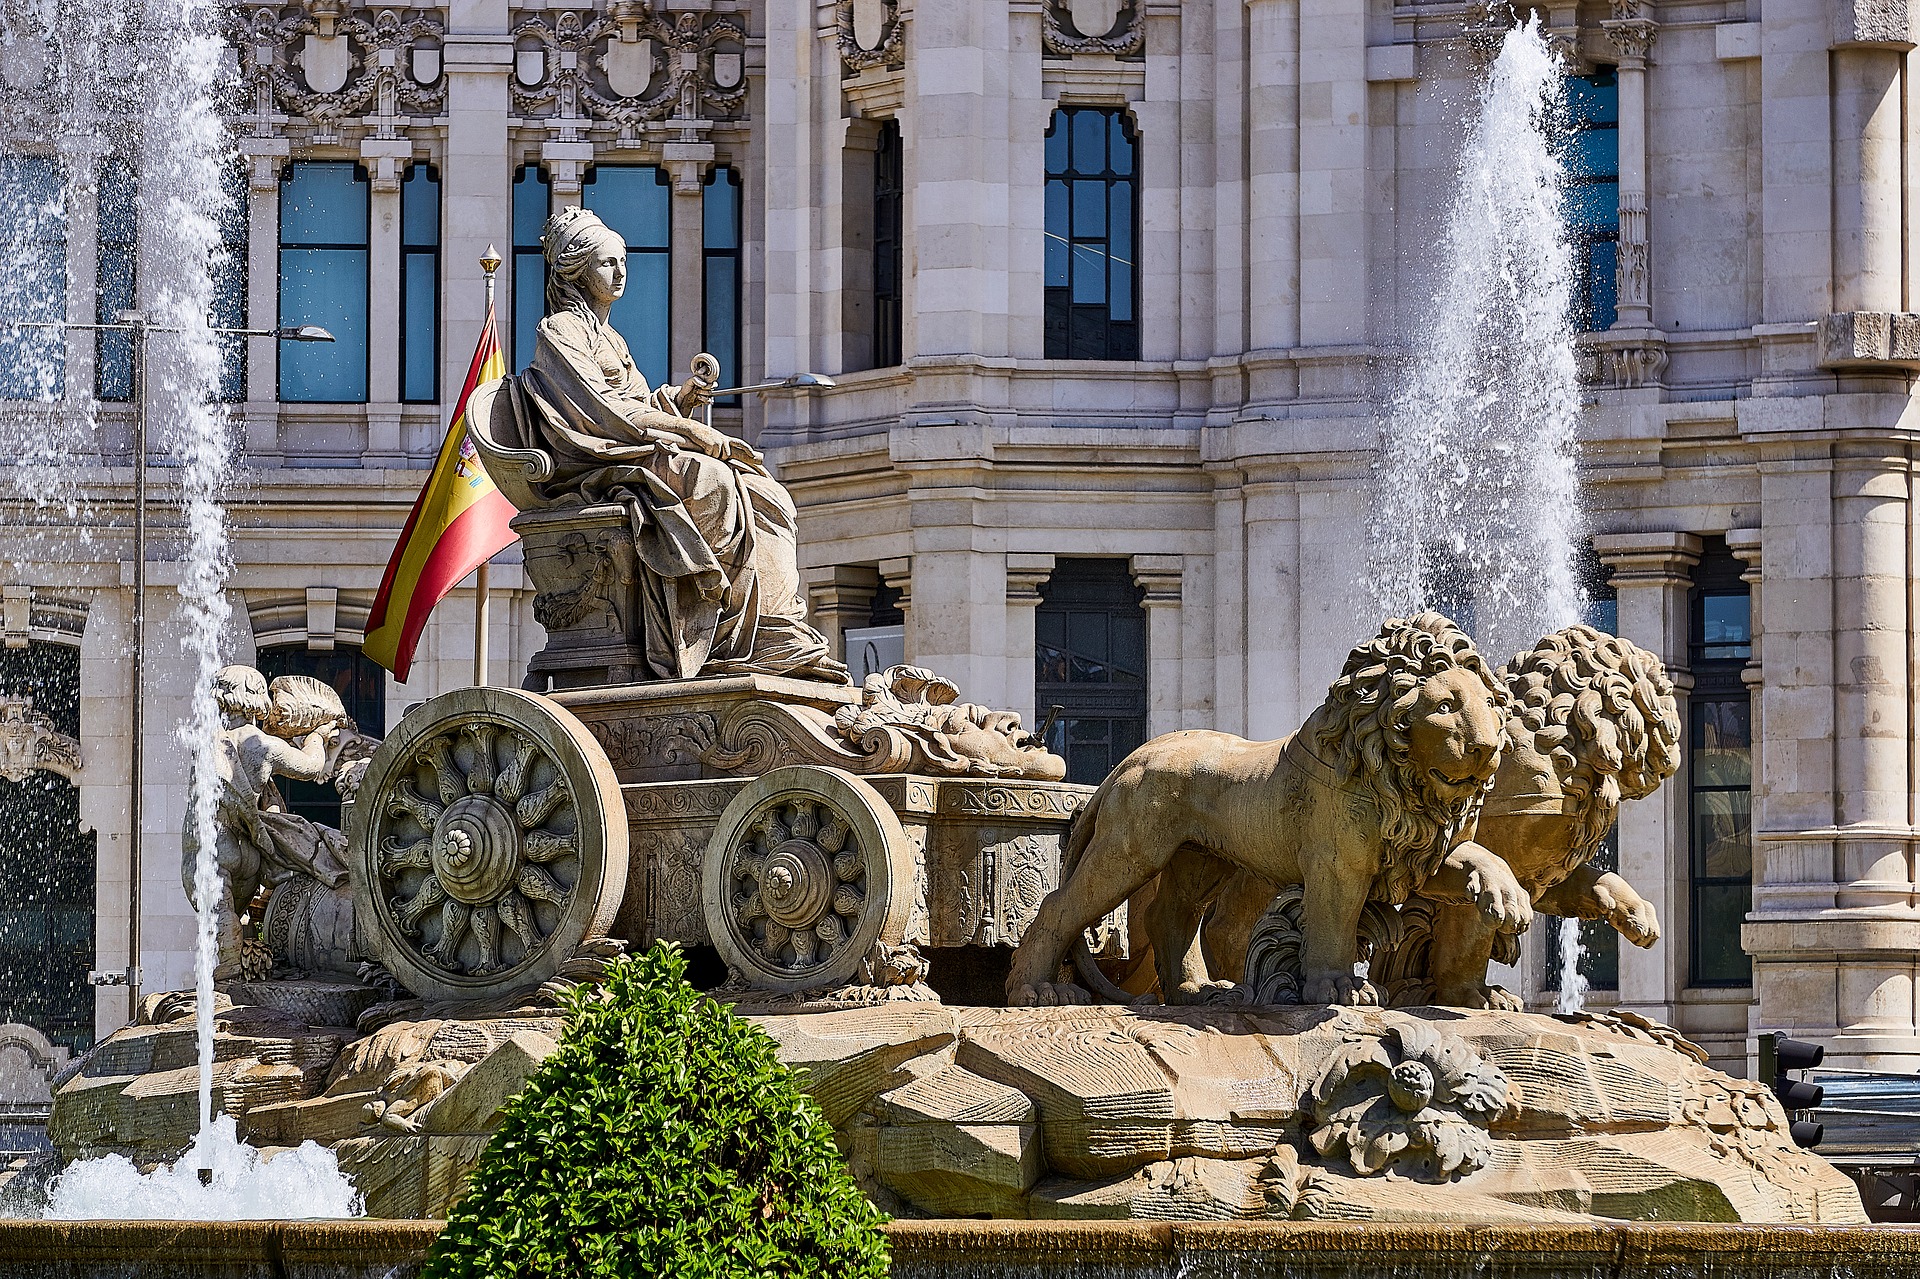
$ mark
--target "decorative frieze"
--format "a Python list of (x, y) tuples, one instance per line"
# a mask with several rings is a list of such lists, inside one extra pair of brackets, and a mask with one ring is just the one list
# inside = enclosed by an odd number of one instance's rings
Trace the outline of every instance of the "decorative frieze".
[(691, 128), (695, 122), (739, 118), (747, 107), (746, 32), (729, 17), (695, 13), (663, 14), (630, 0), (624, 0), (599, 17), (566, 10), (555, 17), (539, 14), (526, 17), (512, 29), (516, 50), (511, 88), (515, 110), (527, 117), (556, 117), (569, 137), (593, 121), (617, 126), (620, 145), (636, 145), (647, 126), (672, 120)]
[(370, 117), (373, 137), (396, 137), (401, 116), (434, 117), (445, 111), (446, 87), (441, 49), (446, 27), (432, 12), (350, 11), (335, 0), (310, 0), (305, 4), (285, 9), (273, 4), (255, 7), (251, 17), (240, 16), (231, 37), (239, 52), (241, 76), (251, 98), (253, 123), (262, 135), (280, 114), (304, 120), (316, 130), (315, 143), (338, 144), (343, 126), (359, 117)]

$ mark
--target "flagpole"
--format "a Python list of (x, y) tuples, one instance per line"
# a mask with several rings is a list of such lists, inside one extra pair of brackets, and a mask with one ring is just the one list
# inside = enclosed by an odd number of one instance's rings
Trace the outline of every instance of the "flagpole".
[[(474, 677), (473, 682), (476, 687), (484, 686), (488, 683), (490, 607), (490, 560), (481, 562), (476, 572), (475, 601)], [(480, 260), (485, 276), (487, 314), (491, 324), (495, 299), (495, 274), (502, 261), (494, 246), (490, 245)]]

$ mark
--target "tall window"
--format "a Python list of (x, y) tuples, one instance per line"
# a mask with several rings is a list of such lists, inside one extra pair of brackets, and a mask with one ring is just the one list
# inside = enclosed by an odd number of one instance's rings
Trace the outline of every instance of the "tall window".
[(703, 347), (719, 360), (721, 386), (739, 385), (741, 381), (739, 361), (741, 269), (741, 185), (737, 171), (730, 167), (717, 167), (708, 175), (703, 196), (705, 313)]
[(666, 382), (670, 377), (671, 253), (671, 190), (665, 170), (657, 166), (601, 166), (596, 166), (583, 191), (583, 203), (625, 240), (628, 256), (626, 290), (611, 312), (611, 322), (626, 340), (635, 363), (651, 386)]
[(903, 257), (904, 155), (899, 122), (890, 119), (881, 127), (875, 161), (873, 228), (874, 257), (873, 262), (873, 367), (880, 368), (896, 366), (902, 362), (904, 286)]
[(544, 312), (545, 266), (540, 237), (549, 215), (550, 193), (548, 180), (535, 164), (520, 167), (513, 184), (513, 212), (514, 242), (511, 266), (513, 293), (512, 339), (513, 372), (523, 371), (532, 360), (537, 326)]
[[(329, 651), (315, 651), (302, 647), (269, 648), (259, 651), (257, 667), (270, 680), (283, 675), (303, 675), (317, 678), (337, 690), (345, 708), (361, 732), (377, 738), (385, 734), (385, 671), (352, 646), (341, 646)], [(319, 823), (337, 829), (341, 827), (341, 797), (332, 785), (282, 779), (275, 779), (291, 811)]]
[[(17, 783), (0, 776), (0, 1022), (20, 1022), (34, 1027), (56, 1043), (81, 1051), (93, 1043), (94, 998), (86, 977), (95, 960), (96, 835), (82, 831), (77, 788), (63, 778), (45, 771), (30, 771)], [(65, 645), (35, 641), (24, 649), (0, 649), (0, 693), (31, 696), (35, 711), (49, 716), (58, 730), (76, 738), (79, 733), (79, 649)]]
[(1574, 307), (1576, 325), (1587, 332), (1609, 328), (1616, 318), (1616, 263), (1619, 233), (1619, 189), (1618, 90), (1615, 72), (1608, 68), (1593, 76), (1567, 79), (1567, 130), (1563, 154), (1567, 174), (1566, 205), (1571, 229), (1576, 276)]
[[(109, 156), (99, 168), (97, 194), (97, 288), (96, 323), (115, 324), (121, 312), (137, 308), (137, 180), (133, 164), (123, 156)], [(103, 331), (95, 333), (96, 358), (95, 397), (102, 401), (121, 402), (131, 400), (134, 380), (132, 334), (124, 331)]]
[(433, 403), (439, 399), (438, 318), (440, 219), (440, 186), (436, 169), (423, 163), (412, 165), (402, 186), (402, 313), (401, 340), (402, 400), (411, 403)]
[(1135, 257), (1138, 227), (1135, 172), (1136, 140), (1124, 109), (1069, 107), (1056, 111), (1046, 136), (1045, 247), (1045, 354), (1049, 359), (1139, 359), (1137, 311), (1138, 285)]
[(319, 325), (334, 334), (335, 343), (279, 342), (279, 398), (286, 402), (365, 402), (368, 397), (369, 264), (369, 183), (357, 165), (344, 162), (292, 163), (280, 189), (279, 323), (286, 326)]
[(1751, 657), (1751, 618), (1749, 588), (1739, 579), (1742, 566), (1720, 538), (1708, 539), (1691, 591), (1691, 664), (1694, 683), (1689, 702), (1690, 740), (1686, 763), (1689, 769), (1691, 949), (1692, 984), (1699, 986), (1743, 986), (1751, 983), (1751, 961), (1741, 948), (1740, 929), (1752, 899), (1751, 748), (1750, 695), (1740, 676)]
[[(214, 299), (210, 319), (215, 328), (235, 330), (247, 328), (247, 281), (249, 254), (248, 211), (249, 185), (244, 167), (234, 163), (222, 175), (228, 198), (221, 212), (220, 223), (222, 246), (214, 271)], [(247, 363), (247, 339), (235, 332), (217, 337), (222, 354), (220, 398), (229, 403), (246, 399)]]
[[(0, 280), (0, 321), (60, 322), (66, 318), (66, 221), (62, 172), (55, 158), (38, 156), (0, 156), (0, 243), (6, 246), (13, 265), (8, 279)], [(64, 396), (66, 338), (60, 329), (20, 329), (0, 327), (0, 399), (51, 401)]]
[(1036, 708), (1043, 723), (1055, 704), (1064, 709), (1048, 735), (1049, 748), (1067, 759), (1069, 782), (1096, 784), (1145, 739), (1147, 710), (1145, 612), (1126, 560), (1061, 559), (1044, 587), (1036, 615)]

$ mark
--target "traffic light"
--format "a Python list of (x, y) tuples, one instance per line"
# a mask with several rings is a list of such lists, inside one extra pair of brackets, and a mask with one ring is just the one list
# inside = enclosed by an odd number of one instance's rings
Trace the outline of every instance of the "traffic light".
[[(1808, 1070), (1820, 1064), (1824, 1057), (1824, 1046), (1787, 1037), (1776, 1032), (1768, 1032), (1760, 1037), (1760, 1072), (1790, 1116), (1820, 1107), (1824, 1098), (1824, 1089), (1820, 1086), (1791, 1078), (1789, 1072)], [(1825, 1134), (1822, 1123), (1804, 1120), (1791, 1120), (1790, 1135), (1797, 1146), (1809, 1149), (1819, 1144)]]

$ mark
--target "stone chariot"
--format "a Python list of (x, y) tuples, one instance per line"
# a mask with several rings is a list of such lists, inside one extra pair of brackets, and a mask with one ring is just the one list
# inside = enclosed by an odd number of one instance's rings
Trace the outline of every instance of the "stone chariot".
[(1058, 772), (1058, 759), (1036, 748), (993, 764), (954, 723), (956, 707), (927, 698), (926, 673), (900, 667), (863, 688), (753, 674), (587, 687), (542, 694), (500, 687), (443, 693), (410, 713), (373, 756), (347, 819), (362, 951), (427, 1000), (488, 1000), (564, 978), (617, 942), (713, 946), (731, 971), (730, 986), (748, 996), (852, 1002), (929, 997), (926, 950), (982, 946), (1010, 952), (1058, 880), (1063, 834), (1092, 789), (1019, 774)]

